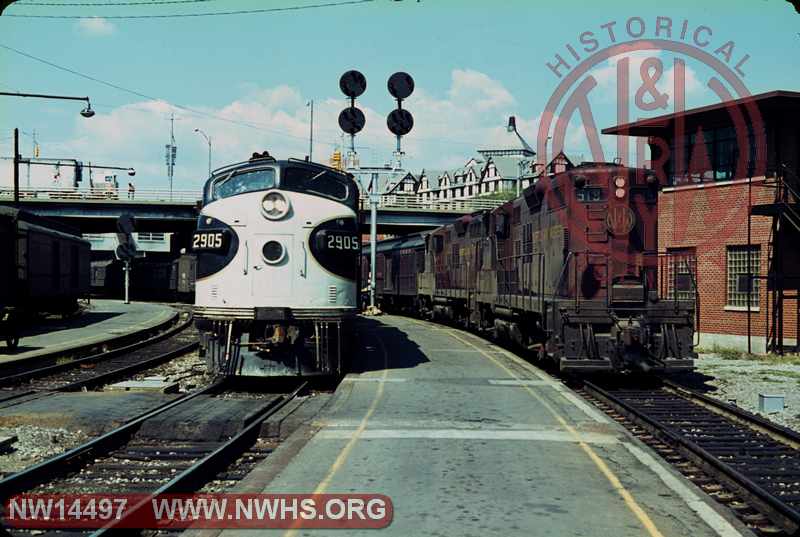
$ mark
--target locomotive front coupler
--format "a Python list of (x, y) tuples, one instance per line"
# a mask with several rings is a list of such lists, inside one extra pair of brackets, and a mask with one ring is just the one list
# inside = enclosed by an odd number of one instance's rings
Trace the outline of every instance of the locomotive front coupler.
[(646, 328), (638, 318), (629, 317), (626, 319), (622, 319), (612, 314), (613, 324), (610, 331), (613, 339), (626, 348), (641, 347), (647, 339)]

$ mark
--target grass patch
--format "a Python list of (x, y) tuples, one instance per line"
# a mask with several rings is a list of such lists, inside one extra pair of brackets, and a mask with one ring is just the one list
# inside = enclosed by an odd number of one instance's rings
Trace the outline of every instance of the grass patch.
[(772, 378), (767, 376), (761, 377), (761, 382), (768, 383), (783, 383), (783, 381), (779, 379)]
[(765, 370), (761, 370), (757, 373), (764, 374), (781, 377), (796, 379), (800, 380), (800, 372), (767, 369)]
[(720, 347), (715, 345), (710, 349), (696, 347), (696, 352), (707, 354), (714, 354), (725, 360), (750, 360), (767, 364), (784, 365), (800, 365), (800, 355), (796, 354), (786, 354), (782, 355), (772, 354), (748, 354), (747, 352), (725, 347)]

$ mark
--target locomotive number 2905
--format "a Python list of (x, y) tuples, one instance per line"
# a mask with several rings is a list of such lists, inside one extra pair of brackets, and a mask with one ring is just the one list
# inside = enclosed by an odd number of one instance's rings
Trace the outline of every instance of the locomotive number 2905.
[(360, 248), (359, 242), (357, 236), (344, 235), (340, 234), (330, 234), (327, 238), (327, 249), (346, 250), (359, 250)]
[(223, 249), (225, 234), (221, 231), (210, 231), (206, 232), (196, 232), (193, 236), (193, 241), (192, 246), (193, 250), (216, 250)]

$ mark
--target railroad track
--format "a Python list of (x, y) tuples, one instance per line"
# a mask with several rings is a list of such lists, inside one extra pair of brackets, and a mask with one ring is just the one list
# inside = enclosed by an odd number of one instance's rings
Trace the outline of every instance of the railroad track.
[(183, 315), (183, 319), (166, 331), (116, 349), (8, 375), (0, 377), (0, 403), (42, 393), (58, 391), (76, 391), (92, 389), (157, 366), (194, 350), (198, 344), (197, 333), (192, 324), (191, 315)]
[(712, 497), (728, 507), (754, 532), (765, 535), (800, 535), (800, 434), (737, 407), (687, 389), (668, 381), (642, 387), (602, 387), (587, 381), (578, 391), (614, 419), (626, 427)]
[(166, 332), (170, 332), (176, 325), (180, 325), (186, 322), (187, 316), (191, 314), (191, 310), (187, 308), (181, 308), (175, 307), (176, 313), (168, 319), (153, 327), (128, 333), (112, 335), (105, 340), (75, 347), (70, 349), (47, 353), (28, 358), (8, 362), (4, 364), (3, 373), (7, 376), (66, 362), (73, 362), (83, 358), (96, 356), (126, 348), (130, 349), (137, 345), (161, 336)]
[[(144, 423), (191, 404), (201, 396), (231, 396), (226, 387), (229, 381), (224, 380), (191, 393), (135, 418), (120, 427), (86, 443), (23, 471), (0, 480), (0, 501), (4, 502), (11, 496), (22, 492), (43, 494), (142, 493), (150, 495), (196, 492), (213, 480), (213, 489), (226, 488), (246, 476), (252, 467), (271, 453), (273, 446), (258, 439), (262, 424), (308, 388), (304, 381), (290, 393), (247, 395), (253, 402), (254, 408), (245, 419), (243, 427), (228, 440), (217, 442), (200, 441), (180, 442), (157, 441), (139, 437), (138, 433)], [(116, 530), (114, 523), (102, 529), (91, 531), (79, 531), (69, 530), (69, 534), (77, 536), (91, 533), (93, 537), (109, 535)], [(15, 537), (28, 537), (36, 532), (6, 528), (6, 532)], [(144, 503), (128, 510), (126, 516), (132, 516)]]

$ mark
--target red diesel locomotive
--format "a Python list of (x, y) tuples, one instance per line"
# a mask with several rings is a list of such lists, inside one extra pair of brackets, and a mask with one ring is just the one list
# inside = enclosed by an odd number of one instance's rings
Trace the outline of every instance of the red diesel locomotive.
[[(376, 259), (376, 296), (381, 308), (414, 311), (425, 316), (493, 334), (497, 338), (535, 352), (539, 360), (552, 362), (563, 372), (674, 372), (693, 368), (693, 337), (697, 319), (695, 261), (691, 256), (657, 252), (657, 222), (658, 178), (651, 171), (604, 163), (584, 163), (565, 172), (540, 179), (519, 197), (495, 209), (466, 216), (430, 232), (380, 242)], [(362, 266), (368, 276), (368, 256)]]

